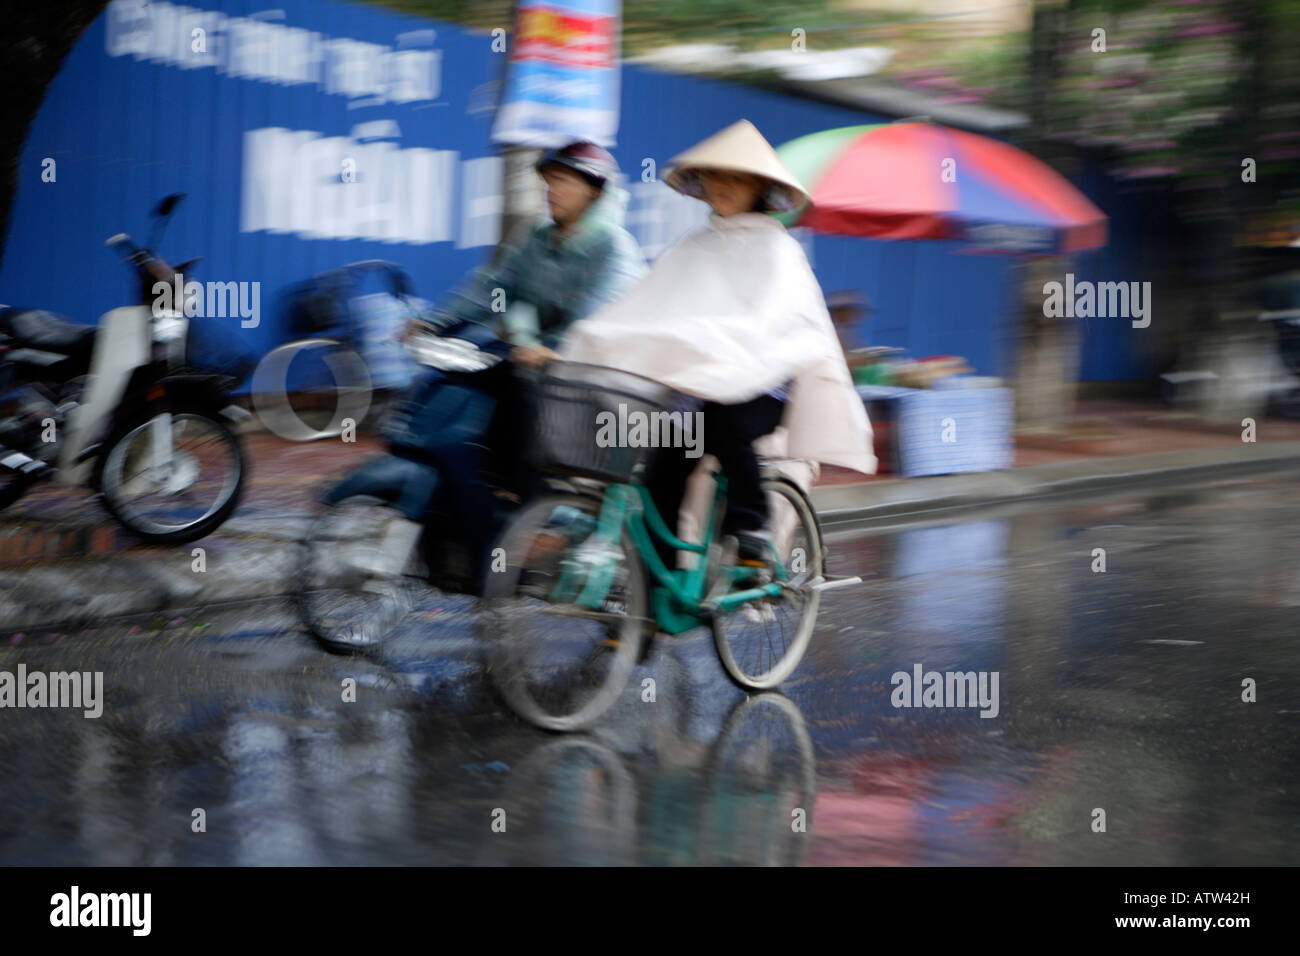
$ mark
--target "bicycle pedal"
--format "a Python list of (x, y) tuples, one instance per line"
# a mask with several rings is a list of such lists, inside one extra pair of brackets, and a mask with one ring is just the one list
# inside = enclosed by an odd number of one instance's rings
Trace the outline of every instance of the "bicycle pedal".
[(568, 547), (570, 540), (568, 536), (555, 530), (546, 529), (538, 533), (530, 544), (529, 550), (524, 560), (525, 565), (532, 565), (536, 563), (552, 560), (558, 556)]
[(772, 571), (764, 562), (738, 562), (736, 566), (739, 569), (744, 569), (750, 573), (738, 574), (733, 582), (735, 587), (741, 589), (749, 589), (762, 587), (772, 582)]
[(819, 578), (810, 585), (810, 589), (818, 592), (836, 589), (862, 583), (862, 578), (859, 576), (830, 579), (826, 578)]

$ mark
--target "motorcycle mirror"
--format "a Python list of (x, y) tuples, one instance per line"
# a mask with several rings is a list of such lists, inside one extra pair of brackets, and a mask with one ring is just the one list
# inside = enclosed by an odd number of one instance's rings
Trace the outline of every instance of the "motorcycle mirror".
[(166, 196), (158, 203), (153, 213), (156, 217), (168, 217), (185, 197), (186, 193), (174, 193)]
[(155, 208), (154, 213), (156, 220), (149, 236), (148, 249), (157, 249), (167, 225), (170, 221), (170, 215), (186, 194), (182, 193), (173, 193), (163, 198)]

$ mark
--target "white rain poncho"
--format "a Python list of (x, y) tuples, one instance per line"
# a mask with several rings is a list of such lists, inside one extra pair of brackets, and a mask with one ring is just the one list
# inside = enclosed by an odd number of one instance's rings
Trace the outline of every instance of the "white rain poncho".
[(682, 392), (726, 405), (748, 401), (795, 380), (782, 423), (787, 439), (785, 453), (792, 457), (837, 465), (870, 474), (877, 468), (865, 409), (854, 388), (820, 288), (801, 247), (780, 222), (763, 213), (745, 213), (727, 217), (711, 216), (709, 226), (692, 234), (662, 254), (645, 277), (625, 294), (569, 328), (561, 353), (566, 360), (621, 369), (663, 382)]

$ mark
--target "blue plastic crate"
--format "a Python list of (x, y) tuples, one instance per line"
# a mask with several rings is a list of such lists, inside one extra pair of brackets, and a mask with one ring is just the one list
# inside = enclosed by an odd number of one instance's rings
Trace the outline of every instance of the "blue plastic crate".
[(1014, 462), (1013, 426), (1014, 412), (1013, 391), (1008, 388), (911, 389), (891, 386), (859, 386), (857, 391), (870, 406), (873, 423), (882, 419), (892, 426), (895, 473), (908, 477), (989, 471), (1012, 467)]

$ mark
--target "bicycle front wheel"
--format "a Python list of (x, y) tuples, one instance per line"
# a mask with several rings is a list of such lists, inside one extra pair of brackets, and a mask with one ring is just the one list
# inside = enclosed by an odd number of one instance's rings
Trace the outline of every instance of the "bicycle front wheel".
[(620, 696), (640, 655), (648, 606), (648, 590), (640, 557), (625, 529), (613, 546), (592, 539), (601, 500), (583, 496), (551, 495), (519, 511), (508, 526), (487, 577), (479, 621), (489, 673), (495, 687), (512, 709), (532, 724), (554, 731), (573, 731), (587, 727), (604, 714)]
[(796, 669), (806, 650), (814, 631), (821, 595), (807, 586), (823, 574), (824, 547), (817, 519), (805, 495), (788, 479), (765, 479), (761, 485), (767, 495), (774, 564), (779, 558), (791, 587), (776, 597), (749, 602), (728, 613), (715, 613), (712, 623), (716, 647), (727, 674), (740, 686), (753, 691), (776, 688)]
[(315, 516), (298, 549), (298, 568), (294, 598), (301, 624), (323, 648), (341, 653), (370, 651), (401, 633), (422, 634), (439, 607), (446, 602), (446, 594), (429, 584), (418, 554), (408, 553), (404, 560), (393, 556), (389, 528), (403, 516), (378, 498), (360, 494), (325, 507)]

